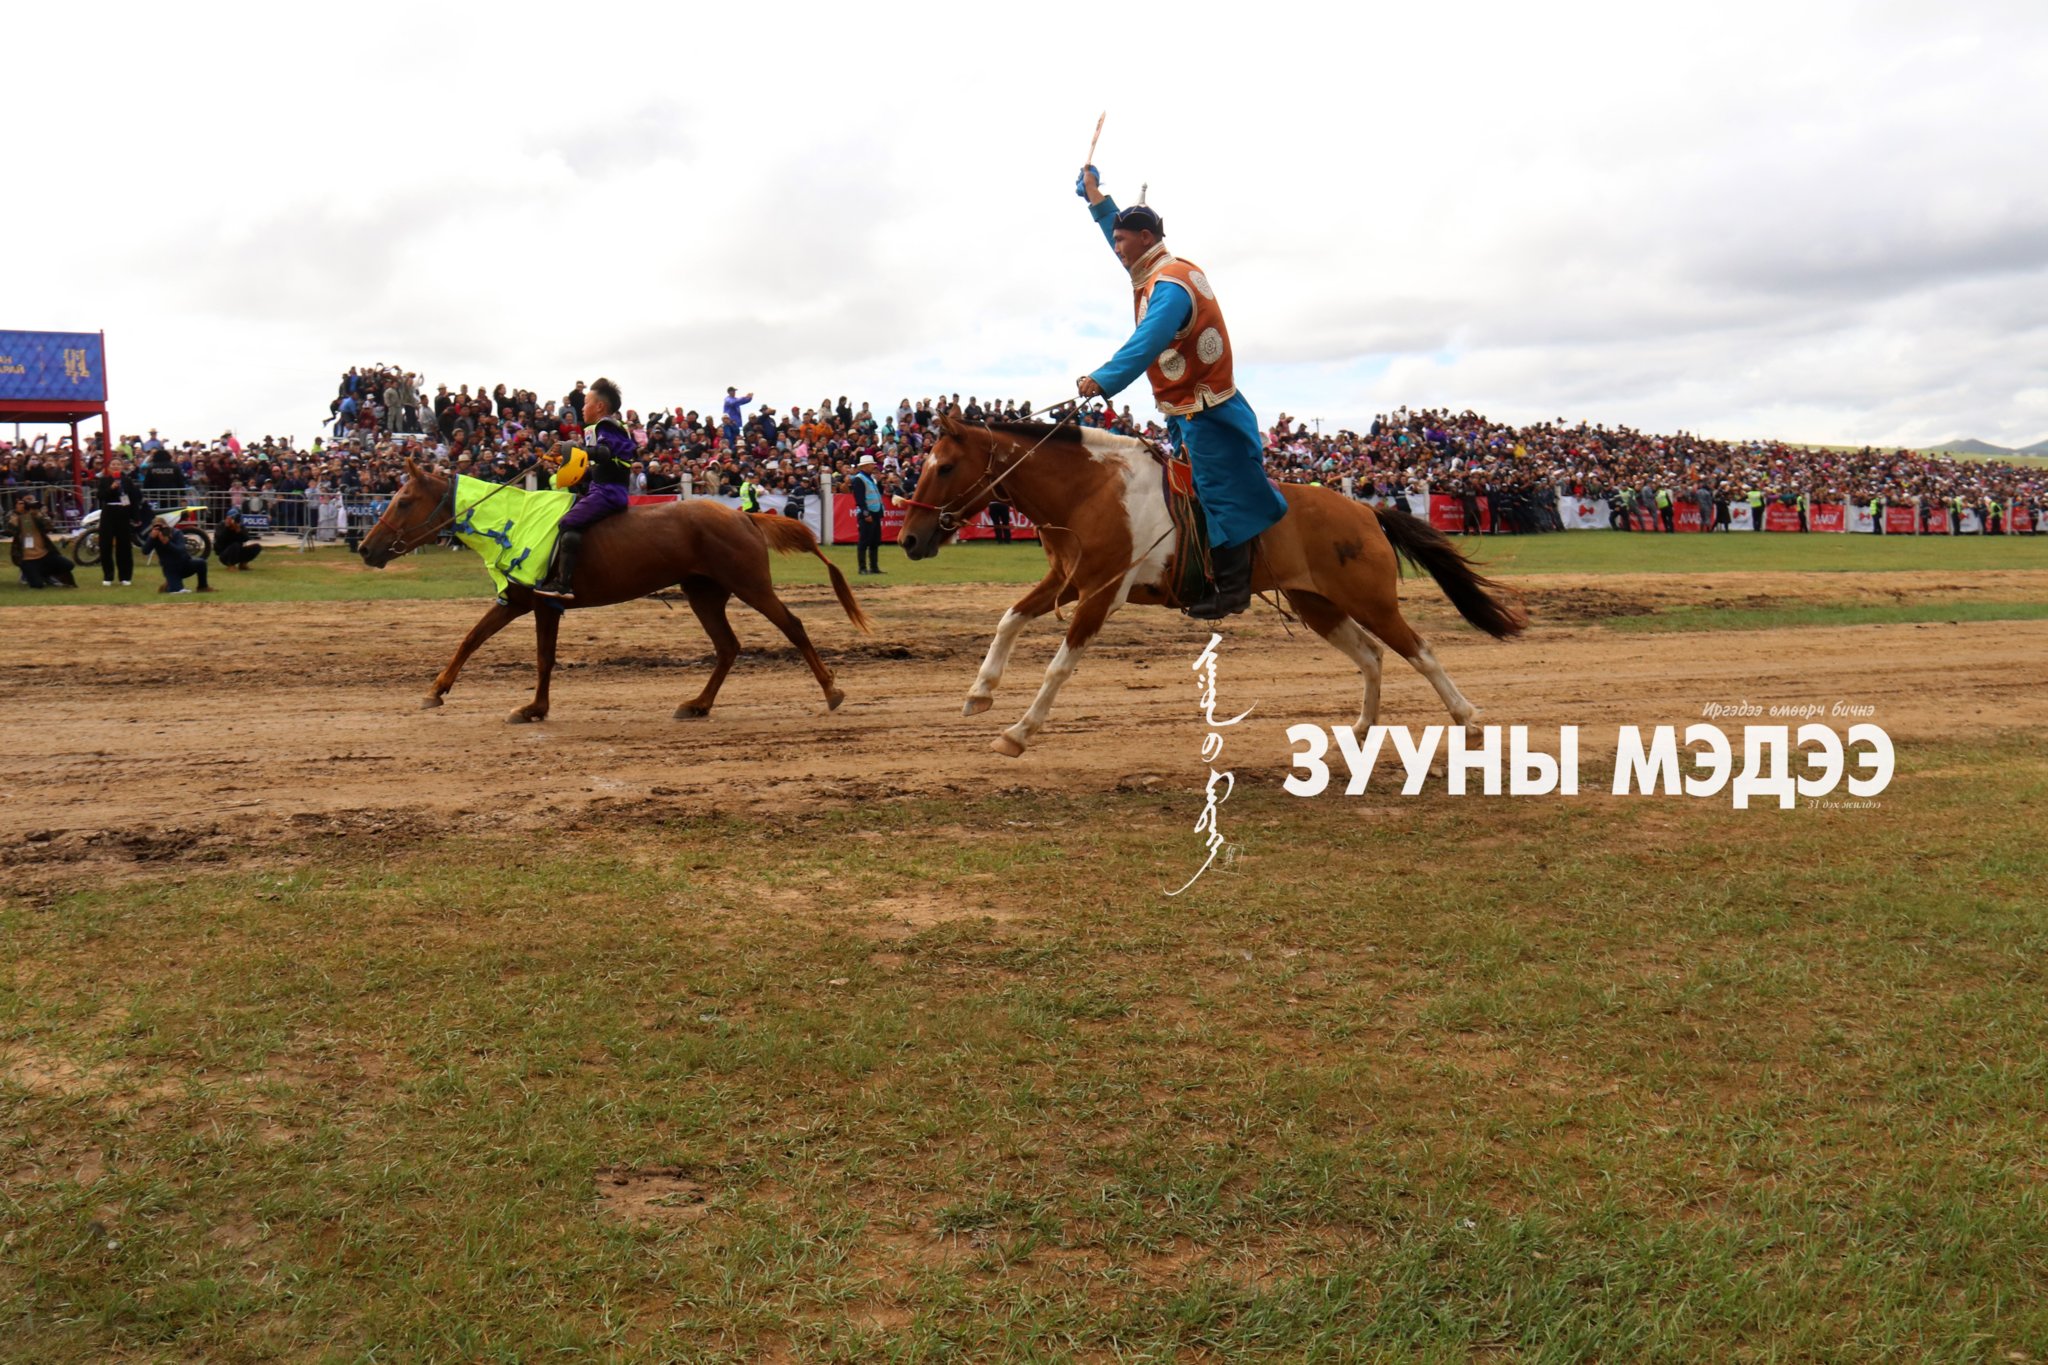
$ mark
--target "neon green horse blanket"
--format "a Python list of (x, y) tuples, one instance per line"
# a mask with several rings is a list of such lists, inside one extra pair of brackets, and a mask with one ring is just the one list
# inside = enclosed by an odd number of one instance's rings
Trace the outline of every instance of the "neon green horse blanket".
[(547, 489), (529, 491), (461, 475), (457, 481), (452, 529), (458, 539), (482, 557), (501, 596), (510, 581), (530, 587), (537, 583), (548, 567), (557, 536), (558, 524), (573, 502), (572, 493)]

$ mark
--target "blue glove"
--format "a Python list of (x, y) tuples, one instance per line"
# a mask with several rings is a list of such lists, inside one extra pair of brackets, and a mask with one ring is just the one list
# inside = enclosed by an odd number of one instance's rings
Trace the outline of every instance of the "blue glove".
[(1086, 200), (1087, 194), (1085, 182), (1087, 173), (1093, 170), (1096, 174), (1098, 181), (1098, 189), (1100, 185), (1100, 172), (1092, 164), (1084, 167), (1077, 177), (1075, 188), (1076, 195)]

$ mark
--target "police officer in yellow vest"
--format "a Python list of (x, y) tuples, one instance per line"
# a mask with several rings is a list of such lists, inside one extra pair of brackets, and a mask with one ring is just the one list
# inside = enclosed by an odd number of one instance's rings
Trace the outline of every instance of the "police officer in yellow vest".
[(1656, 491), (1655, 498), (1660, 522), (1664, 531), (1670, 533), (1675, 531), (1674, 512), (1671, 492), (1670, 488), (1660, 487)]
[(1750, 530), (1758, 532), (1764, 530), (1764, 510), (1765, 496), (1761, 489), (1753, 486), (1747, 491), (1746, 499), (1750, 508), (1751, 518)]
[(1088, 165), (1077, 180), (1075, 191), (1090, 203), (1091, 214), (1130, 275), (1137, 323), (1133, 335), (1108, 362), (1076, 382), (1083, 397), (1112, 396), (1145, 373), (1174, 441), (1187, 456), (1207, 522), (1215, 578), (1212, 596), (1185, 606), (1187, 616), (1215, 621), (1244, 610), (1251, 600), (1252, 554), (1258, 535), (1286, 514), (1286, 502), (1266, 479), (1258, 419), (1235, 385), (1230, 341), (1214, 289), (1199, 267), (1166, 251), (1160, 215), (1143, 204), (1121, 210), (1100, 190), (1096, 169)]

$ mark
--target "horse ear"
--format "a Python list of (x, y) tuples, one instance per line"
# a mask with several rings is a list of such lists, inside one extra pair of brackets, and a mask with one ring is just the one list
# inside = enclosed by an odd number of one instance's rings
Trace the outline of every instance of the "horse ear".
[(405, 462), (406, 471), (409, 477), (416, 478), (421, 477), (421, 471), (414, 457), (408, 455)]
[(957, 437), (963, 435), (964, 427), (961, 421), (949, 410), (945, 410), (940, 413), (939, 424), (941, 431), (950, 436)]

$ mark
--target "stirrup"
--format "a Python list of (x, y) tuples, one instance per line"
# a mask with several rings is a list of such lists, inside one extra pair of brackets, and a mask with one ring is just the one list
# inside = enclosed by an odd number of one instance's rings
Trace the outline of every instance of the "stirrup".
[(1249, 608), (1253, 595), (1248, 590), (1241, 594), (1226, 594), (1219, 592), (1183, 607), (1183, 614), (1195, 620), (1210, 621), (1220, 620), (1243, 612)]

